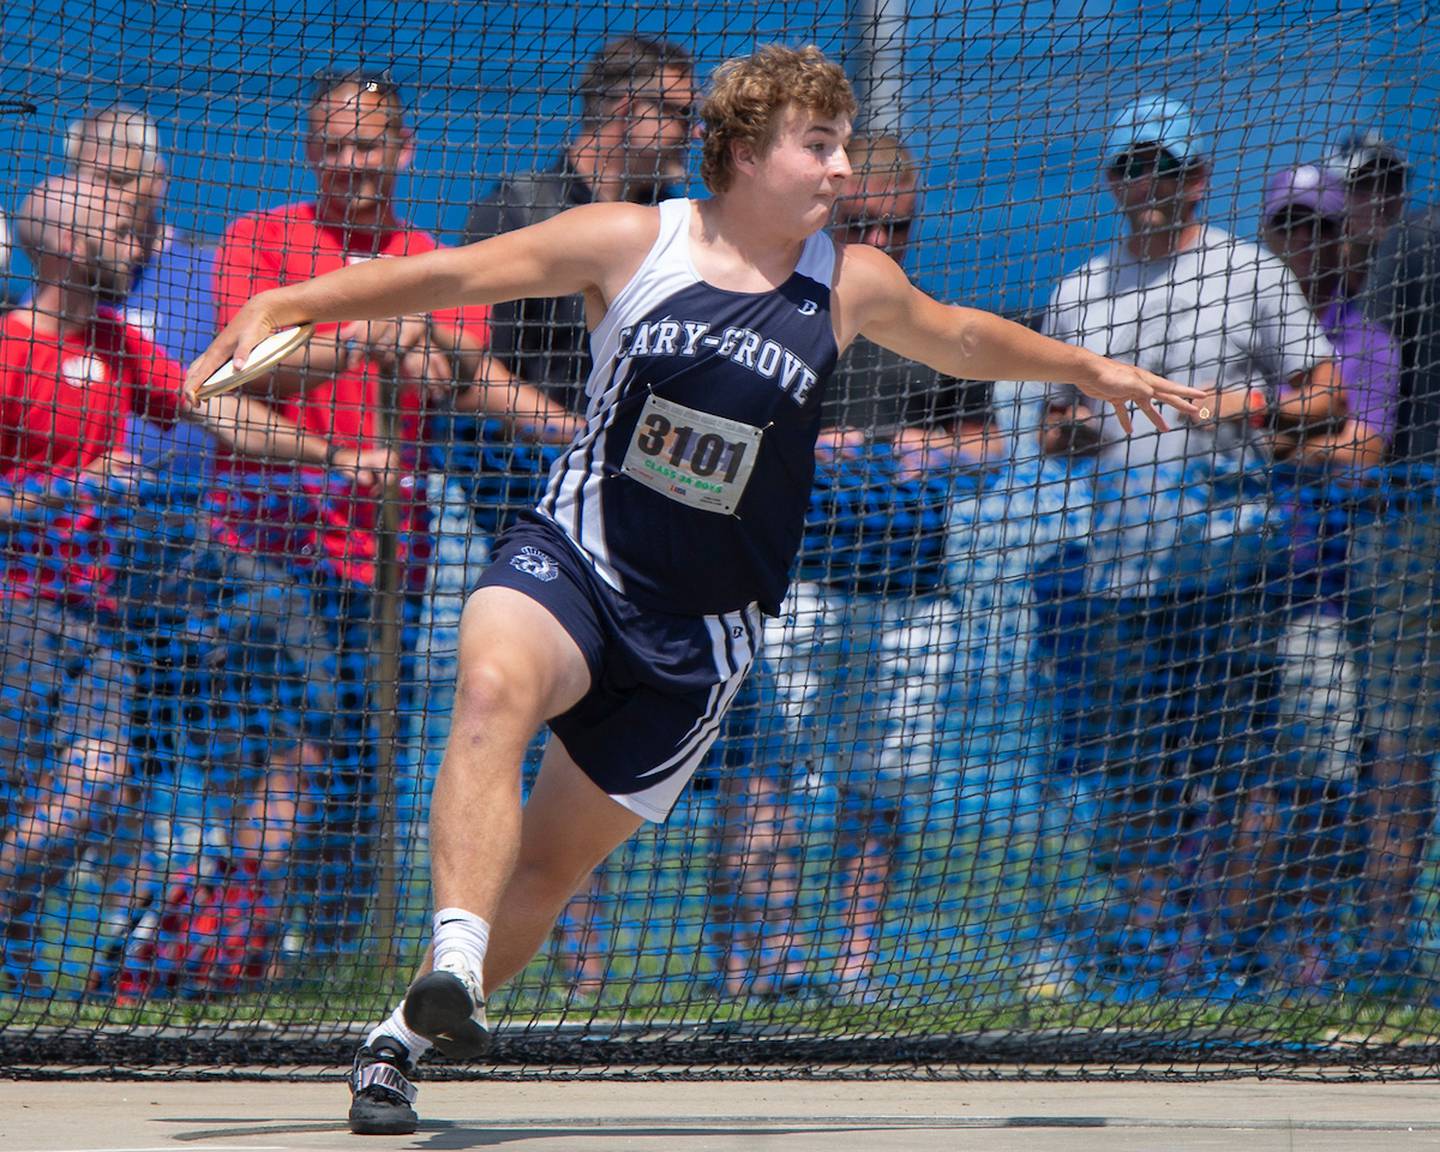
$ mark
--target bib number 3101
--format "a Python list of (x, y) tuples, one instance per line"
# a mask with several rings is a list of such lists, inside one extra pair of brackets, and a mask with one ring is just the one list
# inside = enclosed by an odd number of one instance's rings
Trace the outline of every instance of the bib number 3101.
[(641, 412), (634, 435), (623, 462), (622, 471), (635, 480), (675, 501), (705, 511), (731, 515), (740, 501), (757, 458), (763, 429), (689, 408), (651, 395)]

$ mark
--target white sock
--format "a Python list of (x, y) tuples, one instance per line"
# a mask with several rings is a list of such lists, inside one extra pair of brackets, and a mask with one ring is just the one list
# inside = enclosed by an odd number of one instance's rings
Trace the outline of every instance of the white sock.
[(453, 907), (439, 910), (433, 919), (433, 938), (434, 960), (436, 969), (459, 967), (472, 973), (478, 982), (481, 977), (490, 934), (490, 925), (483, 919), (462, 909)]
[(406, 1024), (403, 1017), (402, 1005), (396, 1007), (389, 1018), (372, 1030), (369, 1034), (366, 1041), (367, 1046), (372, 1045), (381, 1037), (400, 1042), (409, 1053), (412, 1062), (416, 1062), (432, 1045), (431, 1041), (412, 1031)]

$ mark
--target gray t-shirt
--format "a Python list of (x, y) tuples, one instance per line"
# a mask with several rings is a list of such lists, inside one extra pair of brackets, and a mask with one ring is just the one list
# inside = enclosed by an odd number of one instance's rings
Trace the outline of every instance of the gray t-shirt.
[[(1149, 261), (1137, 260), (1121, 242), (1061, 281), (1051, 299), (1042, 328), (1047, 335), (1202, 389), (1259, 387), (1273, 398), (1282, 383), (1334, 355), (1295, 280), (1277, 258), (1216, 228), (1206, 227), (1197, 246), (1173, 257)], [(1094, 589), (1115, 594), (1155, 594), (1168, 585), (1196, 532), (1209, 540), (1246, 529), (1257, 510), (1236, 505), (1235, 474), (1264, 463), (1260, 440), (1237, 424), (1192, 426), (1176, 417), (1169, 432), (1160, 433), (1137, 410), (1134, 435), (1126, 436), (1108, 405), (1085, 401), (1100, 414)], [(1051, 389), (1053, 399), (1083, 401), (1073, 388)]]

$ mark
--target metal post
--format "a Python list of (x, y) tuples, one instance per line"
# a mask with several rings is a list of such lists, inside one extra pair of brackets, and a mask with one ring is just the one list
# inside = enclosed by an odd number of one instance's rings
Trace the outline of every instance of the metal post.
[(850, 0), (850, 24), (856, 43), (858, 62), (855, 80), (862, 124), (868, 131), (901, 134), (903, 125), (903, 59), (907, 14), (905, 0)]
[[(386, 472), (378, 486), (376, 579), (371, 614), (374, 693), (379, 743), (376, 760), (377, 803), (379, 811), (377, 896), (373, 924), (378, 937), (376, 955), (382, 973), (396, 964), (396, 938), (400, 930), (399, 919), (396, 752), (400, 736), (398, 684), (402, 662), (404, 571), (399, 551), (400, 477)], [(389, 448), (397, 444), (399, 389), (394, 373), (384, 373), (379, 390), (378, 443)]]

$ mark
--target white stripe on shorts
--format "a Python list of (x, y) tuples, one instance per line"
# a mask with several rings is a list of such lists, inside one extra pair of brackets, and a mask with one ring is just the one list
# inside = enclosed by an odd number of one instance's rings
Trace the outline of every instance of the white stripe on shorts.
[[(648, 820), (659, 822), (664, 820), (718, 735), (728, 709), (760, 651), (761, 637), (758, 606), (752, 605), (743, 610), (707, 618), (716, 670), (725, 673), (725, 678), (713, 686), (705, 711), (682, 740), (676, 753), (660, 764), (636, 777), (640, 780), (675, 768), (674, 774), (650, 788), (627, 794), (611, 794), (611, 799)], [(742, 633), (738, 637), (731, 634), (737, 629)]]

